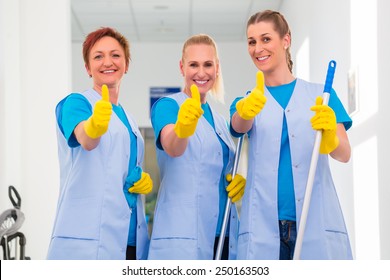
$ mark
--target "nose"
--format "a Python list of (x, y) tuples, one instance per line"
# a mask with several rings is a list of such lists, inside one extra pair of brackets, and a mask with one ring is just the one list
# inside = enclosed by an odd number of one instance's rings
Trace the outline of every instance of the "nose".
[(113, 65), (111, 64), (113, 64), (110, 56), (106, 56), (104, 59), (103, 64), (105, 67), (109, 67)]
[(206, 72), (205, 68), (203, 67), (199, 67), (198, 73), (197, 73), (199, 77), (204, 77)]
[(256, 44), (255, 49), (256, 53), (260, 53), (264, 49), (262, 44), (259, 42), (257, 43)]

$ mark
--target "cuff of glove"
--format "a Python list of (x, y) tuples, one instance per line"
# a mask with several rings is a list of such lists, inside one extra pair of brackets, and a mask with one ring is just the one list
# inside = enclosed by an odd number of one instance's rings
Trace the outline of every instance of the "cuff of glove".
[(96, 129), (92, 122), (93, 122), (92, 117), (91, 116), (84, 124), (84, 130), (88, 137), (95, 139), (100, 137), (107, 131), (103, 131)]
[(332, 152), (337, 148), (339, 144), (339, 140), (337, 136), (336, 135), (333, 139), (333, 141), (322, 141), (320, 147), (320, 153), (323, 154), (328, 154)]
[(191, 136), (195, 133), (197, 122), (193, 124), (187, 125), (185, 125), (177, 121), (174, 127), (174, 131), (179, 138), (187, 138)]

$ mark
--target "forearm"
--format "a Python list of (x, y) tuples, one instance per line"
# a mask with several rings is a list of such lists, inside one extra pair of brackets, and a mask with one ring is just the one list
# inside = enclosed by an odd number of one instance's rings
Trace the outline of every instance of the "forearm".
[(161, 130), (160, 135), (160, 140), (161, 144), (164, 149), (165, 152), (172, 157), (177, 157), (182, 155), (187, 147), (189, 138), (179, 138), (176, 134), (174, 130), (174, 124), (170, 124), (168, 125), (167, 125)]
[(252, 127), (254, 120), (246, 120), (240, 117), (238, 113), (236, 111), (233, 116), (231, 120), (231, 124), (233, 129), (238, 133), (247, 133)]
[(348, 137), (343, 124), (337, 124), (337, 136), (339, 140), (339, 144), (337, 148), (332, 152), (331, 151), (330, 156), (334, 159), (344, 163), (348, 162), (351, 156), (351, 148)]
[(100, 142), (100, 137), (93, 139), (95, 138), (90, 138), (86, 133), (84, 127), (86, 121), (83, 121), (79, 123), (74, 130), (74, 134), (77, 140), (80, 144), (85, 150), (90, 151), (96, 148)]

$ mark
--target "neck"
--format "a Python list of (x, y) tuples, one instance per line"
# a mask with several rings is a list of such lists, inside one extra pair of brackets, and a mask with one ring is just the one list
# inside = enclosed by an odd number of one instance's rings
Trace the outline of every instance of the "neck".
[[(204, 104), (208, 101), (206, 99), (207, 95), (207, 92), (205, 93), (200, 93), (200, 101), (203, 105)], [(184, 89), (183, 91), (187, 96), (191, 98), (192, 96), (191, 92), (189, 91), (191, 90)]]
[[(110, 97), (110, 102), (115, 105), (118, 105), (119, 95), (119, 86), (117, 87), (110, 87), (108, 88)], [(102, 86), (94, 85), (93, 89), (101, 95), (101, 87)]]
[(276, 71), (264, 73), (264, 77), (266, 86), (278, 86), (286, 84), (291, 83), (295, 78), (289, 70), (281, 72)]

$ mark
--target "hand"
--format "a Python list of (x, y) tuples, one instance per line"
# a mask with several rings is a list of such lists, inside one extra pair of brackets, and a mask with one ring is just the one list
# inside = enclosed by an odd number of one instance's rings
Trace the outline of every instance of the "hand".
[(91, 138), (95, 139), (100, 137), (107, 132), (110, 120), (112, 113), (112, 105), (109, 100), (109, 92), (107, 86), (103, 84), (102, 89), (102, 99), (96, 102), (94, 108), (93, 113), (89, 119), (85, 122), (84, 127), (85, 133)]
[(339, 144), (339, 140), (336, 133), (337, 127), (336, 117), (334, 111), (327, 105), (322, 105), (323, 100), (321, 96), (316, 97), (316, 105), (312, 106), (310, 109), (316, 113), (311, 119), (312, 128), (315, 130), (322, 130), (322, 136), (320, 148), (320, 154), (328, 154), (335, 150)]
[(226, 180), (231, 183), (227, 186), (226, 190), (228, 193), (229, 198), (230, 198), (233, 203), (241, 199), (244, 194), (245, 187), (246, 183), (246, 179), (237, 173), (232, 180), (232, 176), (233, 175), (229, 174), (226, 176)]
[(266, 96), (264, 94), (264, 77), (263, 72), (259, 71), (258, 70), (256, 78), (256, 87), (252, 90), (250, 94), (245, 97), (237, 102), (236, 105), (237, 112), (242, 119), (247, 120), (252, 120), (256, 115), (260, 113), (264, 106), (267, 100)]
[(200, 98), (200, 94), (198, 89), (196, 85), (192, 85), (190, 89), (192, 94), (191, 98), (187, 98), (181, 106), (178, 113), (178, 118), (176, 124), (175, 122), (174, 130), (176, 134), (179, 138), (186, 138), (194, 134), (196, 127), (198, 121), (204, 112), (201, 107)]
[(129, 193), (147, 194), (151, 192), (153, 187), (153, 183), (149, 174), (145, 172), (143, 172), (142, 168), (138, 166), (136, 166), (128, 176), (126, 179), (126, 182), (125, 186), (129, 189), (127, 189)]

